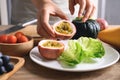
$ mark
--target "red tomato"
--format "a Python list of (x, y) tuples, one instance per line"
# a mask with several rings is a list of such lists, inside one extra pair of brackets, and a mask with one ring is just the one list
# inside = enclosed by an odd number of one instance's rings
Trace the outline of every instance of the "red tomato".
[(29, 41), (28, 40), (28, 38), (26, 36), (22, 35), (19, 39), (18, 37), (18, 42), (20, 43)]
[(0, 43), (6, 43), (7, 41), (8, 36), (4, 34), (2, 35), (0, 35)]
[(17, 38), (17, 39), (21, 37), (23, 35), (25, 35), (21, 32), (16, 32), (15, 35)]
[(17, 40), (16, 36), (12, 35), (9, 35), (7, 39), (7, 43), (16, 43), (17, 41)]

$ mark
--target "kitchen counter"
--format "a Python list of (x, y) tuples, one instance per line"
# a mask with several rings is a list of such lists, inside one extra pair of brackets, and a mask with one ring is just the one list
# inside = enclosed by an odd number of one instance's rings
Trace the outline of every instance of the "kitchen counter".
[[(35, 63), (30, 59), (29, 55), (23, 56), (24, 60), (25, 58), (25, 63), (23, 67), (19, 70), (12, 76), (7, 80), (120, 80), (120, 60), (115, 64), (107, 68), (99, 70), (87, 72), (67, 72), (54, 70), (46, 68)], [(34, 25), (30, 25), (32, 26), (28, 26), (25, 28), (18, 31), (21, 31), (25, 33), (25, 34), (33, 36), (35, 38), (36, 38), (35, 36), (39, 37), (38, 36), (40, 35), (37, 35), (36, 28), (36, 26)], [(0, 30), (3, 30), (11, 26), (0, 26)]]

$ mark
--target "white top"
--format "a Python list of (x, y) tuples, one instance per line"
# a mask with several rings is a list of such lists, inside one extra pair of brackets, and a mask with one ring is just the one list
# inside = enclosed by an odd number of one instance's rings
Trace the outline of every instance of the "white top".
[[(14, 24), (21, 22), (26, 22), (24, 21), (28, 20), (32, 18), (36, 18), (36, 11), (37, 11), (35, 7), (31, 2), (30, 0), (11, 0), (11, 6), (12, 4), (11, 13), (12, 18), (11, 16), (12, 21), (11, 19), (13, 25)], [(68, 4), (68, 0), (53, 0), (53, 2), (55, 2), (59, 7), (59, 8), (63, 9), (62, 10), (69, 18), (71, 20), (77, 16), (77, 11), (76, 14), (73, 16), (72, 17), (69, 11)], [(57, 21), (61, 18), (51, 16), (50, 19), (50, 24), (56, 23), (54, 22)]]
[[(67, 15), (70, 20), (73, 20), (76, 16), (77, 18), (79, 6), (77, 5), (75, 6), (76, 10), (75, 8), (75, 14), (73, 15), (70, 14), (69, 7), (68, 0), (52, 0), (53, 2), (57, 4), (62, 11)], [(61, 19), (54, 17), (50, 17), (50, 23), (52, 24)]]

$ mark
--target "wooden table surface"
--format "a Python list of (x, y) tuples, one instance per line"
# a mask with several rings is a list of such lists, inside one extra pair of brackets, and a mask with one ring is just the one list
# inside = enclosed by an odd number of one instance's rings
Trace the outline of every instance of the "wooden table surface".
[[(7, 80), (120, 80), (120, 60), (115, 64), (107, 68), (99, 70), (88, 72), (67, 72), (54, 70), (46, 68), (35, 63), (30, 59), (29, 54), (25, 56), (22, 57), (25, 59), (25, 63), (23, 67), (19, 70), (12, 76)], [(36, 26), (34, 25), (30, 25), (32, 26), (28, 26), (25, 28), (20, 30), (21, 32), (22, 30), (25, 34), (33, 36), (38, 36), (36, 32)], [(7, 26), (0, 26), (0, 30), (4, 30), (5, 29), (9, 27)]]

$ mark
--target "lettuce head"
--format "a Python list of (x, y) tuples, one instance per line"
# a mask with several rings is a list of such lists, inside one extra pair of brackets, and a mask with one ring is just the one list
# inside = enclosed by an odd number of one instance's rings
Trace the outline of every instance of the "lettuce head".
[(77, 40), (68, 40), (68, 45), (67, 50), (66, 48), (62, 54), (58, 59), (62, 64), (70, 66), (74, 66), (78, 64), (82, 61), (83, 61), (87, 60), (85, 61), (90, 62), (90, 59), (95, 58), (100, 58), (104, 56), (105, 52), (104, 48), (101, 42), (97, 39), (86, 37), (81, 37)]

